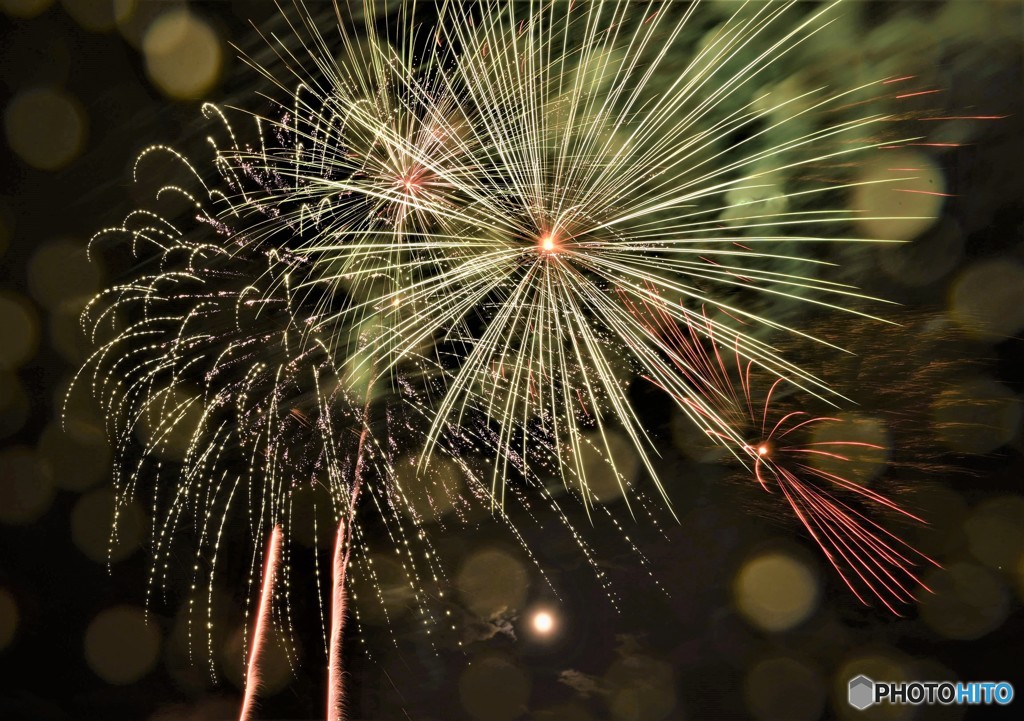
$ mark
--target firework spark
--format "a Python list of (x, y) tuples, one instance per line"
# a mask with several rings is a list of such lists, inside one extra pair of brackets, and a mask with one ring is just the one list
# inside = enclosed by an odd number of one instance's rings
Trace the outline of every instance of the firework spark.
[(744, 359), (737, 350), (724, 354), (710, 324), (679, 326), (654, 304), (642, 308), (630, 307), (640, 317), (648, 318), (654, 331), (665, 335), (674, 346), (673, 363), (705, 402), (698, 404), (682, 398), (685, 413), (713, 440), (729, 449), (751, 472), (764, 491), (779, 492), (855, 597), (865, 604), (872, 595), (896, 615), (898, 606), (914, 602), (916, 589), (930, 590), (917, 577), (921, 564), (939, 565), (878, 523), (865, 511), (864, 506), (893, 513), (920, 524), (925, 522), (885, 496), (855, 481), (848, 475), (830, 470), (833, 465), (852, 468), (849, 454), (864, 449), (882, 450), (881, 446), (854, 440), (812, 440), (833, 434), (821, 432), (832, 426), (842, 437), (842, 421), (838, 418), (814, 415), (803, 410), (782, 410), (777, 398), (785, 392), (786, 380), (769, 374), (769, 386), (760, 393), (756, 388), (765, 372), (752, 361)]
[[(865, 299), (855, 288), (824, 278), (830, 244), (863, 242), (857, 223), (877, 219), (844, 205), (858, 159), (922, 138), (899, 134), (901, 115), (864, 109), (908, 94), (884, 80), (839, 92), (818, 88), (776, 101), (757, 89), (772, 69), (829, 22), (835, 4), (803, 14), (795, 1), (745, 5), (696, 46), (688, 43), (698, 3), (652, 2), (640, 13), (633, 3), (495, 3), (442, 4), (422, 18), (414, 2), (381, 19), (367, 6), (366, 33), (354, 33), (336, 4), (337, 37), (325, 35), (300, 2), (292, 25), (298, 49), (270, 39), (283, 72), (252, 63), (283, 97), (264, 113), (204, 108), (216, 124), (211, 172), (164, 145), (145, 150), (135, 169), (142, 174), (155, 156), (172, 157), (184, 178), (167, 181), (156, 200), (184, 199), (191, 209), (183, 216), (138, 209), (101, 237), (124, 240), (143, 262), (134, 278), (97, 296), (84, 316), (98, 346), (86, 369), (105, 406), (119, 458), (114, 481), (125, 498), (145, 482), (153, 487), (154, 586), (166, 580), (175, 533), (189, 515), (197, 519), (193, 591), (205, 567), (208, 623), (219, 553), (243, 540), (258, 548), (270, 529), (279, 570), (271, 574), (285, 601), (279, 622), (291, 626), (289, 556), (298, 502), (326, 511), (337, 531), (330, 583), (331, 625), (325, 631), (331, 718), (341, 718), (341, 647), (348, 567), (375, 587), (373, 565), (357, 568), (375, 544), (361, 528), (360, 509), (377, 511), (420, 602), (422, 581), (437, 582), (444, 576), (423, 527), (443, 504), (457, 517), (472, 503), (484, 503), (507, 522), (506, 505), (518, 500), (533, 519), (536, 496), (576, 535), (546, 482), (554, 477), (594, 511), (590, 456), (601, 457), (627, 495), (611, 437), (625, 437), (663, 497), (651, 440), (627, 391), (636, 377), (649, 377), (706, 431), (751, 460), (761, 484), (780, 488), (812, 534), (880, 598), (910, 596), (904, 583), (877, 574), (907, 574), (895, 540), (815, 485), (825, 479), (742, 440), (723, 379), (694, 377), (671, 329), (695, 328), (746, 364), (819, 396), (832, 395), (826, 382), (781, 356), (764, 338), (770, 332), (801, 332), (772, 312), (774, 303), (798, 302), (818, 311), (852, 311)], [(455, 490), (431, 479), (442, 466), (462, 476)], [(761, 439), (771, 448), (791, 430), (783, 422)], [(657, 302), (663, 328), (634, 312)], [(471, 456), (489, 456), (489, 469), (481, 474)], [(640, 495), (629, 494), (630, 510), (647, 506)], [(886, 506), (866, 489), (847, 488)], [(256, 550), (250, 584), (258, 584)]]

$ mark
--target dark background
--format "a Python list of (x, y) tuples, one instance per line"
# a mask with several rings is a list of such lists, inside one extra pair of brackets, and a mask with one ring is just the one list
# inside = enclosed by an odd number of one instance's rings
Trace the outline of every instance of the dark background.
[[(929, 150), (951, 194), (934, 226), (906, 249), (858, 256), (860, 282), (870, 293), (900, 301), (901, 331), (848, 326), (838, 337), (883, 368), (869, 370), (836, 360), (839, 389), (863, 404), (857, 412), (892, 425), (889, 483), (904, 504), (928, 517), (931, 527), (907, 532), (945, 567), (925, 574), (934, 591), (900, 617), (856, 603), (798, 527), (724, 463), (703, 463), (681, 440), (667, 407), (651, 405), (648, 420), (659, 435), (679, 522), (659, 513), (660, 529), (615, 510), (649, 564), (643, 567), (605, 518), (572, 517), (594, 547), (610, 586), (604, 589), (567, 534), (555, 527), (527, 531), (534, 565), (496, 522), (436, 529), (435, 544), (453, 579), (464, 579), (479, 552), (497, 553), (495, 592), (510, 599), (504, 614), (480, 618), (494, 598), (474, 599), (464, 590), (427, 600), (434, 628), (408, 606), (399, 582), (393, 622), (381, 625), (371, 608), (349, 631), (348, 660), (352, 718), (410, 719), (656, 719), (988, 718), (995, 709), (920, 708), (854, 712), (845, 704), (845, 683), (857, 673), (892, 679), (1012, 680), (1024, 692), (1019, 653), (1024, 639), (1024, 487), (1019, 395), (1024, 389), (1021, 308), (1024, 304), (1024, 244), (1021, 4), (973, 0), (959, 3), (853, 2), (849, 46), (833, 53), (880, 65), (934, 58), (946, 106), (1001, 117), (973, 133), (956, 152)], [(252, 103), (252, 74), (229, 44), (259, 56), (265, 50), (252, 28), (285, 32), (271, 2), (206, 3), (0, 0), (0, 95), (7, 141), (0, 144), (0, 483), (0, 719), (208, 719), (234, 717), (240, 696), (238, 636), (244, 579), (223, 578), (213, 675), (208, 670), (202, 633), (192, 660), (187, 657), (184, 577), (150, 598), (148, 626), (138, 621), (147, 601), (147, 508), (140, 504), (107, 563), (110, 454), (94, 411), (84, 400), (73, 401), (68, 432), (57, 425), (64, 389), (88, 347), (74, 321), (84, 299), (130, 269), (122, 258), (88, 264), (83, 245), (96, 230), (116, 224), (149, 190), (131, 183), (134, 156), (150, 143), (201, 145), (200, 99)], [(322, 713), (323, 662), (315, 602), (296, 603), (297, 659), (293, 673), (280, 658), (271, 674), (259, 718), (315, 718)], [(766, 629), (756, 604), (776, 591), (740, 580), (765, 553), (796, 568), (796, 587), (781, 591), (784, 606), (807, 583), (813, 594), (792, 628)], [(188, 8), (188, 50), (161, 66), (161, 42), (174, 44), (174, 26), (146, 39), (163, 16)], [(1001, 319), (998, 336), (980, 335), (958, 318), (970, 307)], [(550, 639), (530, 633), (531, 612), (552, 608), (558, 632)], [(925, 371), (941, 360), (957, 370), (932, 380)], [(977, 268), (995, 269), (985, 282), (963, 285)], [(934, 325), (952, 322), (956, 332), (933, 334)], [(1002, 716), (1019, 716), (1020, 700)]]

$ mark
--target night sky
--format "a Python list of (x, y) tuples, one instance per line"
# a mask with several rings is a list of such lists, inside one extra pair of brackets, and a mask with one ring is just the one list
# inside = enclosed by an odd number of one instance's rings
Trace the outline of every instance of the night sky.
[[(1014, 0), (895, 2), (850, 2), (849, 22), (791, 61), (848, 85), (854, 67), (923, 74), (922, 84), (944, 90), (934, 102), (943, 112), (997, 117), (980, 125), (947, 127), (951, 145), (920, 150), (947, 195), (923, 211), (932, 218), (905, 246), (860, 248), (837, 257), (845, 280), (898, 305), (870, 309), (898, 324), (806, 312), (800, 326), (852, 353), (781, 339), (785, 349), (851, 399), (842, 417), (883, 448), (880, 456), (855, 459), (877, 488), (929, 522), (891, 526), (943, 566), (923, 572), (932, 591), (894, 614), (857, 602), (780, 500), (702, 442), (660, 393), (638, 381), (631, 391), (662, 456), (655, 461), (678, 518), (663, 509), (652, 481), (638, 469), (635, 489), (648, 503), (634, 518), (615, 489), (591, 520), (580, 504), (566, 503), (568, 518), (594, 553), (600, 577), (563, 524), (517, 510), (511, 515), (533, 557), (486, 511), (425, 526), (446, 578), (427, 584), (417, 600), (394, 562), (380, 555), (377, 593), (355, 584), (357, 618), (345, 631), (350, 719), (615, 721), (1016, 718), (1023, 700), (1008, 709), (933, 707), (854, 710), (845, 701), (848, 679), (1009, 680), (1024, 694), (1020, 657), (1024, 636), (1024, 337), (1024, 5)], [(0, 0), (0, 99), (6, 136), (0, 147), (0, 715), (3, 721), (235, 719), (241, 698), (243, 625), (249, 558), (232, 558), (229, 539), (213, 602), (212, 662), (203, 629), (196, 630), (189, 653), (187, 529), (164, 587), (148, 593), (150, 508), (145, 493), (124, 513), (121, 537), (110, 543), (112, 450), (89, 394), (71, 396), (63, 429), (59, 420), (66, 387), (90, 348), (76, 321), (86, 298), (135, 271), (135, 260), (116, 250), (87, 261), (84, 244), (153, 194), (153, 177), (132, 183), (132, 163), (143, 148), (160, 142), (198, 153), (208, 132), (199, 110), (202, 101), (260, 107), (259, 83), (235, 47), (264, 63), (270, 54), (253, 28), (288, 35), (271, 1)], [(315, 585), (296, 582), (292, 669), (279, 642), (273, 642), (258, 719), (322, 719), (326, 661)], [(330, 543), (308, 537), (293, 562), (292, 576), (307, 580), (330, 559)], [(709, 28), (730, 3), (711, 2), (697, 28)], [(368, 520), (366, 532), (376, 549), (386, 545), (384, 529)]]

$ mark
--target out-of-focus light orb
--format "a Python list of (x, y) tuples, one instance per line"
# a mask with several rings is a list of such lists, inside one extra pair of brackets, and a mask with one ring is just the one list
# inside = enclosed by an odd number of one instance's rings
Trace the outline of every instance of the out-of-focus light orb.
[(815, 446), (824, 453), (810, 455), (810, 464), (820, 470), (865, 485), (880, 476), (887, 468), (891, 451), (891, 440), (888, 428), (882, 420), (860, 414), (842, 413), (835, 416), (840, 422), (826, 422), (814, 424), (811, 429), (809, 444), (846, 443), (857, 445)]
[(673, 714), (677, 703), (675, 674), (670, 663), (643, 654), (627, 653), (614, 662), (604, 676), (604, 684), (607, 691), (607, 703), (611, 718), (617, 721), (661, 721), (679, 716)]
[(80, 320), (84, 305), (71, 300), (49, 314), (48, 335), (49, 344), (55, 350), (71, 365), (75, 367), (80, 367), (88, 357), (93, 349), (89, 337), (82, 327)]
[(490, 619), (522, 608), (526, 599), (529, 582), (527, 570), (519, 560), (509, 553), (495, 548), (488, 548), (473, 553), (463, 564), (456, 577), (456, 586), (462, 599), (471, 612), (483, 619)]
[(432, 457), (425, 469), (419, 466), (419, 456), (409, 456), (399, 459), (394, 468), (395, 484), (404, 501), (401, 505), (403, 512), (419, 524), (435, 523), (454, 511), (460, 505), (465, 489), (465, 475), (456, 461), (439, 456)]
[(143, 609), (126, 606), (119, 606), (102, 611), (90, 622), (85, 635), (85, 655), (87, 663), (96, 675), (110, 684), (121, 685), (132, 683), (142, 678), (151, 671), (157, 660), (161, 644), (161, 635), (155, 624), (147, 623)]
[(39, 337), (39, 320), (31, 304), (20, 296), (7, 294), (0, 296), (0, 369), (12, 370), (21, 366), (35, 354)]
[(744, 681), (743, 692), (746, 705), (752, 716), (760, 721), (813, 721), (819, 718), (824, 708), (826, 694), (824, 681), (815, 669), (795, 659), (783, 657), (763, 660), (750, 669)]
[(187, 9), (187, 0), (167, 0), (157, 3), (140, 0), (113, 0), (115, 20), (118, 31), (124, 39), (137, 49), (142, 49), (146, 31), (157, 17), (173, 9)]
[(889, 277), (902, 285), (910, 287), (922, 287), (938, 281), (957, 267), (963, 255), (965, 241), (959, 225), (952, 219), (944, 218), (934, 227), (911, 242), (898, 244), (883, 243), (876, 246), (880, 267)]
[[(363, 405), (382, 395), (383, 391), (380, 383), (374, 383), (375, 374), (372, 364), (366, 362), (366, 357), (360, 353), (351, 353), (345, 361), (339, 383), (356, 404)], [(385, 322), (380, 315), (376, 314), (362, 322), (353, 333), (353, 337), (368, 338), (380, 338), (388, 332), (385, 327)]]
[(529, 716), (530, 721), (596, 721), (594, 716), (585, 708), (580, 704), (575, 702), (571, 702), (567, 704), (561, 704), (547, 708), (541, 709), (534, 712)]
[(19, 622), (19, 613), (16, 601), (12, 593), (6, 589), (0, 587), (0, 652), (4, 651), (12, 642), (15, 636)]
[(949, 312), (954, 321), (968, 332), (977, 337), (988, 340), (998, 341), (1024, 330), (1024, 264), (1010, 258), (994, 258), (975, 263), (961, 273), (952, 285), (949, 303)]
[(4, 438), (13, 434), (23, 426), (27, 418), (30, 407), (29, 397), (16, 373), (0, 370), (0, 438)]
[(854, 182), (859, 183), (855, 188), (850, 199), (850, 209), (856, 212), (856, 229), (867, 237), (883, 240), (913, 240), (931, 226), (940, 215), (944, 200), (945, 182), (941, 169), (924, 153), (903, 149), (891, 151), (879, 151), (876, 156), (864, 164)]
[(76, 491), (86, 490), (106, 478), (110, 467), (111, 452), (107, 444), (103, 429), (77, 420), (68, 420), (64, 425), (59, 421), (54, 421), (43, 430), (37, 447), (42, 468), (56, 487)]
[(622, 434), (614, 431), (604, 432), (603, 438), (600, 433), (589, 433), (584, 435), (580, 453), (586, 481), (586, 489), (577, 486), (576, 490), (586, 497), (589, 502), (608, 503), (624, 498), (624, 493), (635, 485), (640, 469), (640, 459), (634, 445)]
[(1000, 571), (1013, 570), (1018, 559), (1024, 555), (1024, 499), (1020, 496), (1001, 496), (984, 501), (977, 506), (964, 524), (969, 549), (974, 557), (988, 568)]
[(9, 145), (20, 158), (30, 166), (43, 170), (56, 170), (66, 165), (78, 155), (83, 146), (86, 133), (86, 117), (77, 100), (63, 90), (41, 87), (21, 91), (7, 105), (4, 116), (6, 137)]
[[(866, 711), (857, 710), (848, 703), (848, 687), (850, 680), (859, 675), (864, 675), (873, 679), (892, 681), (910, 681), (912, 675), (905, 660), (898, 658), (899, 652), (872, 648), (842, 664), (832, 682), (832, 709), (835, 713), (835, 717), (847, 721), (862, 721), (867, 718), (876, 721), (908, 721), (916, 716), (918, 707), (907, 705), (893, 705), (885, 704), (873, 706)], [(913, 679), (928, 678), (913, 675)]]
[(9, 246), (14, 232), (16, 220), (13, 214), (7, 204), (0, 200), (0, 257), (4, 254)]
[(1022, 554), (1018, 560), (1016, 566), (1016, 579), (1017, 593), (1020, 599), (1024, 602), (1024, 554)]
[(908, 526), (906, 540), (921, 552), (934, 558), (947, 558), (962, 551), (964, 543), (963, 535), (959, 531), (968, 515), (968, 505), (962, 495), (947, 487), (933, 484), (926, 484), (913, 487), (900, 494), (900, 501), (904, 508), (913, 509), (914, 514), (928, 520), (928, 524), (913, 524)]
[(940, 391), (935, 397), (932, 404), (932, 420), (935, 433), (942, 442), (953, 451), (971, 454), (987, 454), (1010, 442), (1016, 435), (1020, 425), (1022, 412), (1020, 399), (1007, 387), (990, 378), (979, 377), (966, 380), (954, 387)]
[(788, 207), (788, 199), (783, 189), (783, 182), (780, 178), (768, 176), (753, 177), (726, 191), (724, 198), (725, 206), (719, 217), (724, 221), (738, 225), (750, 224), (752, 218), (775, 215), (786, 211)]
[[(71, 526), (72, 540), (82, 553), (97, 563), (117, 562), (128, 558), (140, 546), (145, 526), (145, 515), (137, 501), (124, 501), (115, 507), (115, 496), (109, 489), (103, 488), (82, 496), (75, 505), (71, 514)], [(112, 535), (115, 519), (116, 510), (116, 535)]]
[(0, 451), (0, 522), (17, 525), (27, 524), (36, 520), (50, 507), (54, 494), (53, 486), (40, 469), (35, 453), (31, 449), (23, 447), (8, 447)]
[(1010, 610), (1010, 601), (1008, 592), (999, 578), (983, 567), (965, 562), (959, 562), (942, 569), (931, 569), (922, 580), (934, 592), (921, 594), (919, 602), (921, 616), (930, 627), (944, 637), (959, 640), (972, 640), (980, 638), (993, 631), (1003, 624)]
[(459, 694), (463, 707), (472, 718), (478, 721), (510, 721), (521, 717), (527, 709), (531, 685), (527, 675), (511, 661), (501, 656), (488, 656), (472, 660), (462, 674), (459, 681)]
[(415, 599), (415, 594), (409, 577), (402, 565), (391, 556), (383, 553), (374, 553), (367, 558), (365, 567), (369, 583), (356, 585), (353, 590), (353, 602), (357, 607), (360, 622), (381, 625), (386, 625), (403, 616), (412, 609)]
[(116, 15), (115, 0), (60, 0), (65, 11), (84, 29), (95, 32), (103, 32), (111, 30), (115, 27)]
[[(261, 696), (268, 697), (281, 691), (288, 685), (292, 673), (287, 651), (287, 644), (296, 642), (288, 640), (278, 629), (274, 628), (269, 631), (262, 648), (260, 692)], [(249, 647), (244, 644), (252, 642), (251, 633), (247, 636), (245, 627), (238, 627), (222, 646), (222, 667), (225, 675), (234, 686), (242, 690), (245, 685), (245, 664)]]
[[(145, 721), (223, 721), (238, 715), (238, 702), (230, 697), (220, 696), (212, 697), (208, 696), (197, 700), (163, 706), (156, 710)], [(197, 697), (202, 693), (207, 691), (206, 684), (203, 687), (195, 690), (190, 696)]]
[(741, 614), (753, 625), (765, 631), (780, 632), (793, 628), (807, 619), (816, 608), (819, 597), (819, 585), (812, 571), (801, 561), (786, 553), (773, 551), (757, 555), (746, 561), (740, 569), (733, 586), (734, 603)]
[(14, 17), (25, 18), (31, 18), (43, 12), (52, 4), (54, 0), (0, 0), (0, 9), (6, 14)]
[(74, 302), (76, 310), (82, 306), (84, 300), (94, 295), (99, 288), (101, 281), (101, 275), (97, 265), (89, 260), (85, 244), (66, 239), (60, 239), (43, 244), (32, 256), (28, 264), (28, 281), (30, 293), (40, 304), (49, 309), (56, 309), (70, 302)]
[(148, 75), (155, 86), (170, 98), (187, 100), (202, 98), (214, 85), (220, 77), (223, 57), (220, 38), (209, 23), (186, 8), (175, 8), (157, 17), (146, 30), (142, 46)]
[(73, 435), (78, 435), (80, 431), (84, 433), (98, 431), (105, 428), (105, 413), (101, 410), (100, 403), (92, 393), (88, 385), (80, 382), (73, 385), (75, 375), (67, 375), (57, 381), (50, 400), (53, 408), (60, 409), (67, 425)]
[(703, 464), (717, 464), (730, 457), (729, 450), (721, 443), (716, 442), (709, 434), (700, 428), (687, 416), (681, 410), (675, 409), (670, 419), (670, 428), (673, 445), (688, 458)]

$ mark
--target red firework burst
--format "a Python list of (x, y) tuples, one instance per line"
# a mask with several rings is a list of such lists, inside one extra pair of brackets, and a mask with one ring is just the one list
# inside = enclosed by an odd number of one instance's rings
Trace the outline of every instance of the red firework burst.
[[(631, 312), (673, 349), (669, 360), (695, 392), (688, 397), (672, 394), (679, 407), (711, 439), (726, 448), (746, 467), (766, 492), (780, 494), (846, 585), (863, 604), (872, 595), (897, 616), (899, 606), (913, 602), (916, 589), (931, 590), (919, 579), (919, 568), (925, 564), (940, 565), (872, 518), (877, 512), (888, 513), (919, 523), (926, 522), (884, 495), (853, 480), (853, 453), (884, 449), (879, 445), (853, 440), (815, 440), (843, 435), (844, 420), (785, 407), (779, 400), (784, 388), (793, 384), (742, 354), (739, 346), (725, 347), (707, 317), (695, 314), (682, 326), (660, 307), (652, 292), (652, 301), (641, 305), (624, 298)], [(663, 388), (654, 378), (647, 379)]]

